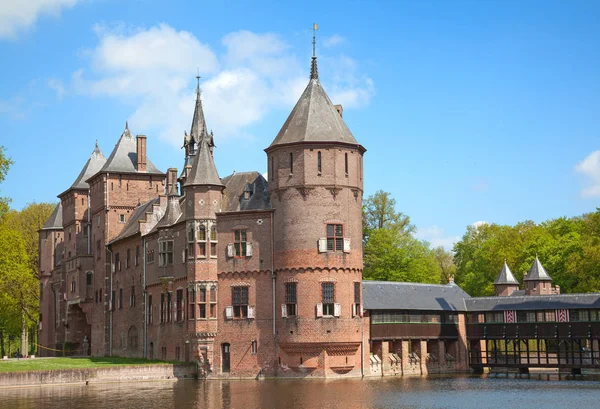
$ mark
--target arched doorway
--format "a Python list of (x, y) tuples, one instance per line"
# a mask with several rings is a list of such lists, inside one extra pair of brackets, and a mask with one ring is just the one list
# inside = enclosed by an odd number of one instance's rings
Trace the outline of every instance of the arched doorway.
[(153, 342), (150, 342), (149, 347), (149, 353), (148, 358), (152, 360), (153, 358), (154, 360), (154, 346)]
[(131, 357), (133, 357), (138, 355), (138, 335), (137, 330), (135, 326), (131, 326), (128, 332), (127, 337), (127, 355)]

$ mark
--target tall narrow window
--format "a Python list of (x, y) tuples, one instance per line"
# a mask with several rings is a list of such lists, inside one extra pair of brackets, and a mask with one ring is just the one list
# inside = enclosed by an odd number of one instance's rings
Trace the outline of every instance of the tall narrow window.
[(322, 170), (322, 156), (320, 150), (317, 155), (318, 169), (318, 173), (321, 174)]
[(135, 286), (131, 286), (130, 301), (130, 307), (135, 307), (136, 303), (136, 297), (135, 290)]
[(119, 253), (115, 253), (115, 270), (117, 271), (121, 271), (120, 256), (120, 254)]
[(173, 240), (168, 240), (170, 241), (165, 241), (159, 242), (159, 266), (173, 265)]
[(290, 152), (290, 174), (293, 174), (293, 153)]
[(247, 254), (247, 230), (235, 230), (234, 235), (235, 257), (245, 257)]
[(232, 287), (232, 295), (234, 315), (235, 318), (246, 318), (248, 314), (248, 286), (242, 286), (238, 287)]
[(359, 282), (355, 282), (354, 285), (354, 301), (353, 310), (354, 316), (360, 316), (361, 314), (361, 283)]
[(135, 261), (135, 265), (137, 266), (139, 265), (140, 251), (140, 246), (138, 245), (136, 246)]
[(197, 247), (198, 251), (197, 256), (200, 258), (205, 258), (206, 256), (206, 228), (204, 225), (200, 225), (198, 231), (198, 235), (197, 239), (198, 239)]
[(147, 316), (148, 324), (151, 325), (152, 325), (153, 321), (153, 315), (152, 311), (153, 307), (152, 302), (152, 295), (149, 295), (148, 297)]
[(296, 309), (297, 297), (296, 293), (297, 287), (297, 283), (293, 282), (285, 283), (285, 291), (286, 311), (288, 317), (296, 315)]
[(193, 221), (189, 226), (188, 231), (188, 258), (189, 258), (193, 259), (195, 253), (194, 249), (196, 244), (195, 243), (195, 236), (196, 238), (195, 231), (195, 226)]
[(216, 318), (216, 303), (217, 299), (216, 288), (212, 287), (211, 289), (210, 287), (210, 318)]
[(335, 293), (334, 288), (334, 283), (329, 282), (325, 283), (322, 283), (322, 292), (323, 316), (333, 316), (334, 314)]
[(171, 322), (172, 320), (172, 304), (171, 306), (172, 300), (172, 293), (168, 291), (167, 296), (166, 315), (166, 320), (167, 322)]
[(166, 307), (165, 303), (166, 303), (165, 297), (165, 293), (161, 293), (160, 313), (160, 323), (165, 323), (166, 321)]
[(206, 303), (207, 299), (206, 294), (206, 288), (200, 288), (199, 291), (199, 318), (203, 319), (207, 318), (206, 313)]
[(217, 230), (216, 225), (212, 224), (210, 231), (210, 242), (211, 254), (210, 252), (211, 257), (216, 258), (217, 256)]
[(188, 302), (189, 306), (188, 307), (189, 310), (188, 315), (188, 319), (195, 319), (196, 301), (196, 294), (195, 289), (188, 289)]
[(327, 251), (343, 251), (343, 225), (339, 224), (327, 224)]
[(348, 175), (349, 166), (348, 165), (348, 153), (345, 153), (345, 174)]
[(183, 321), (183, 289), (178, 289), (176, 293), (176, 321), (178, 322)]
[(126, 252), (126, 268), (129, 268), (130, 264), (130, 262), (131, 252), (129, 248), (128, 248)]
[(122, 309), (123, 305), (123, 289), (121, 288), (119, 289), (119, 293), (118, 308), (121, 309)]

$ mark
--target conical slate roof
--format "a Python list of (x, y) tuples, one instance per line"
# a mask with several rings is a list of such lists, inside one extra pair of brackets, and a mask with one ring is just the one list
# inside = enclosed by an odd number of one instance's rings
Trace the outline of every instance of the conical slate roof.
[(197, 152), (194, 156), (192, 167), (188, 176), (185, 181), (184, 186), (203, 185), (224, 186), (219, 177), (208, 143), (207, 139), (203, 138), (201, 141)]
[(202, 105), (200, 88), (199, 83), (196, 92), (197, 93), (196, 100), (196, 104), (193, 116), (191, 131), (189, 137), (190, 141), (192, 139), (196, 144), (200, 144), (200, 140), (208, 136), (208, 133)]
[(139, 172), (136, 167), (137, 163), (137, 145), (136, 140), (131, 133), (127, 125), (111, 154), (100, 171), (104, 172), (127, 173), (140, 173), (164, 175), (164, 173), (157, 169), (153, 163), (148, 158), (146, 164), (146, 171)]
[(524, 279), (524, 281), (552, 281), (551, 277), (548, 274), (536, 255), (535, 261), (534, 262), (528, 273)]
[(506, 260), (499, 274), (494, 282), (494, 284), (510, 284), (519, 285), (519, 282), (517, 281), (507, 265)]
[(319, 82), (316, 61), (316, 57), (312, 57), (311, 78), (306, 88), (278, 134), (267, 150), (279, 145), (303, 142), (334, 142), (358, 145), (358, 143), (334, 106)]
[(169, 196), (168, 201), (165, 213), (161, 220), (157, 223), (156, 228), (171, 226), (175, 224), (179, 220), (182, 215), (181, 207), (180, 206), (179, 197), (175, 196)]
[(106, 159), (100, 150), (97, 141), (95, 148), (93, 152), (75, 181), (71, 186), (70, 189), (89, 189), (89, 185), (86, 181), (97, 173), (103, 167), (106, 162)]
[(56, 206), (51, 215), (44, 225), (40, 230), (58, 230), (63, 229), (62, 222), (62, 204), (60, 201)]

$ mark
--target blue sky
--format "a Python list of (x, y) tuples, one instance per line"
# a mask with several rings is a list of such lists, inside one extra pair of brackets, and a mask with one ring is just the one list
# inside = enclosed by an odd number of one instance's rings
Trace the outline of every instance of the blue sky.
[(128, 119), (133, 134), (147, 134), (149, 157), (159, 168), (182, 167), (183, 152), (180, 148), (184, 130), (189, 130), (194, 101), (195, 74), (200, 70), (207, 123), (215, 132), (215, 159), (221, 176), (244, 170), (266, 171), (265, 147), (272, 141), (308, 81), (312, 22), (318, 22), (319, 77), (334, 103), (343, 103), (345, 120), (359, 142), (365, 146), (365, 196), (381, 189), (391, 192), (399, 210), (409, 215), (418, 228), (418, 237), (448, 247), (464, 233), (466, 226), (479, 221), (503, 223), (571, 216), (595, 210), (600, 193), (600, 3), (596, 1), (372, 1), (283, 2), (241, 1), (205, 2), (192, 1), (40, 0), (33, 2), (10, 0), (0, 3), (0, 142), (15, 162), (0, 191), (18, 209), (31, 202), (52, 201), (73, 182), (97, 142), (108, 157)]

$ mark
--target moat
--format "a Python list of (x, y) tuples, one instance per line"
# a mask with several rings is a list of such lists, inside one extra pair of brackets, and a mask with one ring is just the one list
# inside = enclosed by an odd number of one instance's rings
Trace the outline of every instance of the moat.
[(561, 408), (571, 407), (588, 408), (597, 407), (600, 396), (600, 381), (556, 381), (525, 379), (509, 379), (478, 377), (439, 377), (424, 378), (387, 378), (322, 381), (318, 380), (212, 381), (148, 382), (90, 385), (86, 386), (58, 386), (0, 390), (0, 405), (3, 409), (66, 408), (143, 409), (157, 407), (163, 409), (178, 408), (275, 409), (279, 408), (298, 409), (340, 408), (347, 409), (454, 408)]

